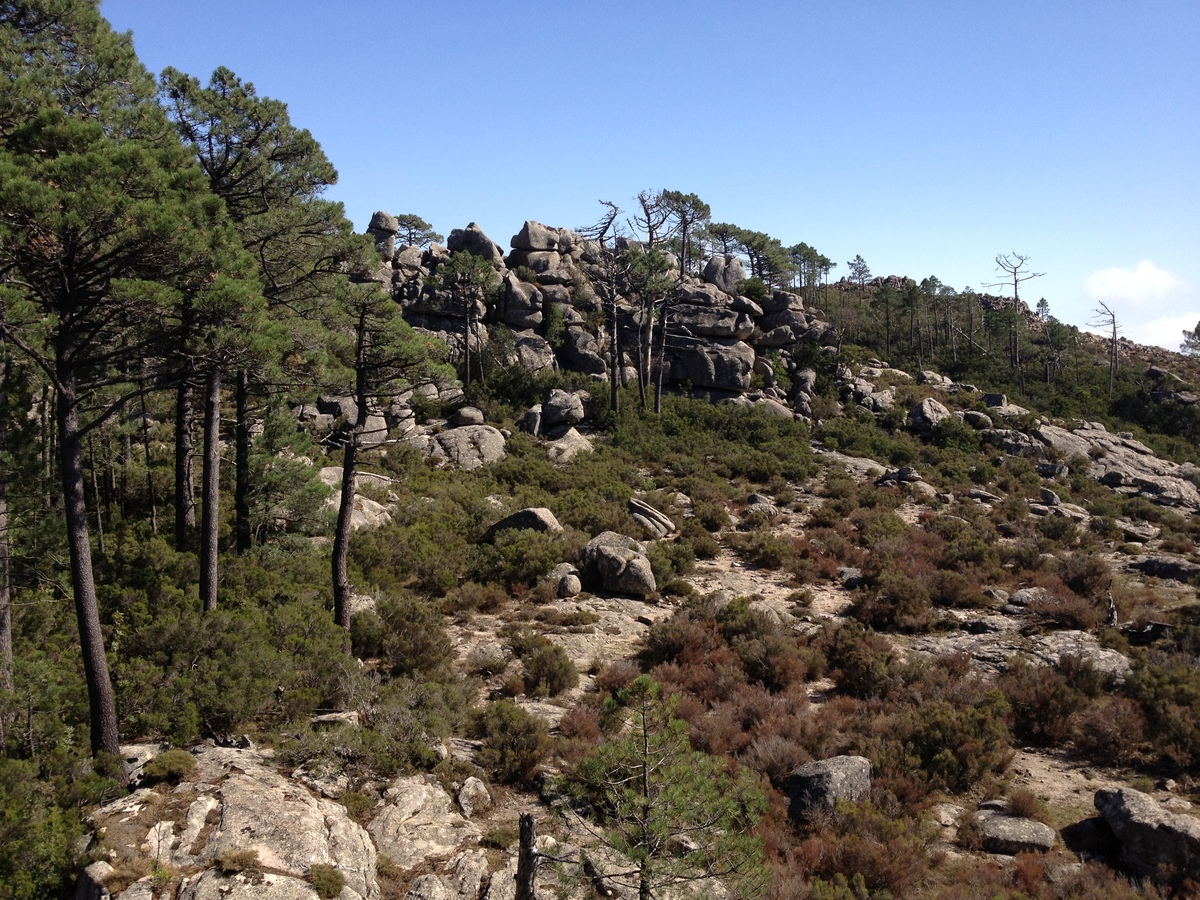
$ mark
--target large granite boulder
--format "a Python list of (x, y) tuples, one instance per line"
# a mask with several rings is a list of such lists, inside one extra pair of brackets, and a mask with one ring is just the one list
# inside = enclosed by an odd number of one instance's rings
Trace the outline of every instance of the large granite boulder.
[(547, 458), (551, 463), (564, 465), (568, 463), (581, 453), (592, 452), (594, 448), (591, 442), (577, 431), (574, 427), (570, 427), (562, 436), (547, 445)]
[(703, 280), (727, 294), (736, 294), (739, 286), (747, 277), (741, 261), (738, 257), (731, 254), (714, 256), (707, 261), (702, 274)]
[(1055, 846), (1057, 835), (1053, 828), (1035, 820), (1010, 815), (999, 810), (981, 809), (973, 815), (973, 822), (982, 839), (983, 849), (992, 853), (1014, 855), (1024, 852), (1047, 852)]
[(504, 255), (500, 247), (485, 234), (478, 224), (473, 222), (468, 224), (467, 229), (453, 229), (447, 239), (447, 248), (451, 253), (458, 252), (467, 252), (484, 259), (498, 269), (504, 267)]
[(628, 509), (632, 518), (642, 526), (650, 537), (654, 539), (660, 539), (667, 536), (675, 530), (674, 524), (670, 518), (663, 513), (641, 499), (634, 497), (628, 501)]
[(537, 286), (523, 282), (511, 273), (504, 278), (504, 287), (496, 311), (497, 318), (503, 323), (517, 329), (530, 329), (538, 327), (543, 320), (542, 303), (542, 294)]
[(658, 590), (650, 563), (641, 544), (632, 538), (613, 532), (604, 532), (591, 540), (583, 549), (581, 556), (585, 571), (599, 581), (603, 589), (611, 592), (645, 597), (653, 594)]
[(863, 757), (845, 755), (808, 763), (797, 768), (784, 782), (782, 788), (789, 800), (789, 816), (796, 822), (807, 822), (815, 815), (833, 810), (838, 800), (853, 802), (868, 798), (871, 787), (871, 762)]
[(524, 368), (535, 373), (544, 369), (551, 369), (556, 367), (556, 360), (553, 349), (545, 338), (533, 331), (517, 331), (513, 333), (515, 361)]
[(608, 365), (599, 353), (599, 345), (596, 337), (581, 327), (569, 327), (559, 352), (566, 367), (578, 370), (591, 375), (606, 375)]
[(505, 438), (496, 428), (486, 425), (474, 425), (450, 429), (435, 436), (428, 443), (428, 454), (437, 459), (443, 459), (464, 470), (473, 470), (503, 458), (505, 454)]
[(932, 398), (926, 398), (913, 406), (908, 415), (908, 423), (913, 430), (922, 434), (929, 434), (938, 423), (951, 417), (951, 412), (942, 404)]
[(551, 228), (535, 221), (527, 220), (518, 233), (511, 238), (510, 245), (513, 249), (528, 251), (550, 251), (559, 249), (560, 234), (558, 229)]
[(542, 405), (542, 429), (548, 429), (564, 425), (577, 425), (585, 419), (585, 412), (583, 399), (578, 392), (570, 392), (555, 388), (551, 390), (549, 396)]
[(395, 253), (395, 237), (398, 231), (398, 222), (396, 217), (383, 211), (377, 211), (373, 214), (368, 226), (367, 233), (374, 241), (376, 249), (385, 260), (390, 260)]
[(484, 540), (491, 540), (497, 533), (507, 530), (532, 530), (545, 533), (554, 533), (561, 532), (563, 528), (550, 509), (542, 507), (538, 508), (531, 507), (523, 509), (508, 516), (493, 524), (487, 531)]
[(670, 380), (676, 383), (687, 383), (697, 388), (737, 392), (749, 391), (755, 355), (754, 350), (740, 340), (728, 339), (691, 340), (680, 347), (667, 348), (671, 358)]
[(1123, 863), (1142, 875), (1155, 875), (1160, 865), (1170, 866), (1182, 877), (1200, 878), (1200, 820), (1192, 816), (1169, 811), (1151, 797), (1130, 787), (1097, 790), (1093, 803), (1121, 843)]
[(689, 334), (693, 336), (744, 340), (754, 332), (754, 322), (748, 314), (738, 312), (726, 307), (702, 307), (689, 304), (680, 304), (670, 309), (668, 329), (673, 332)]

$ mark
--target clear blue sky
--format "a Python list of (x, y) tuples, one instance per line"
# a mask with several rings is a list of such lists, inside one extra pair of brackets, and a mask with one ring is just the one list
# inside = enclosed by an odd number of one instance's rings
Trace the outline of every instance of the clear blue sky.
[(861, 253), (875, 274), (935, 275), (959, 289), (995, 280), (995, 254), (1016, 250), (1047, 275), (1028, 284), (1021, 296), (1032, 304), (1044, 295), (1058, 318), (1084, 327), (1100, 299), (1114, 306), (1131, 339), (1177, 348), (1180, 330), (1200, 321), (1200, 2), (1140, 0), (929, 0), (744, 0), (740, 2), (599, 0), (387, 2), (103, 0), (102, 11), (118, 30), (132, 30), (139, 56), (156, 73), (170, 64), (203, 79), (225, 64), (264, 94), (287, 102), (294, 123), (312, 131), (341, 174), (331, 194), (361, 229), (375, 209), (419, 214), (444, 233), (475, 220), (504, 247), (526, 218), (574, 228), (596, 220), (599, 198), (627, 207), (643, 188), (692, 191), (710, 204), (715, 219), (770, 233), (788, 244), (805, 241), (839, 263), (833, 278), (846, 274), (846, 261)]

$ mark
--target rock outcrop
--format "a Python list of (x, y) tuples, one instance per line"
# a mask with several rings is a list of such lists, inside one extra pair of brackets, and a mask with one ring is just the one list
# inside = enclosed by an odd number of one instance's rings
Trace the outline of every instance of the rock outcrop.
[[(186, 878), (179, 896), (203, 900), (217, 898), (297, 897), (307, 899), (317, 896), (305, 879), (312, 865), (336, 866), (346, 880), (345, 900), (375, 900), (380, 896), (376, 876), (376, 848), (368, 833), (348, 816), (346, 809), (334, 800), (314, 795), (306, 788), (284, 777), (274, 768), (269, 753), (246, 749), (203, 747), (194, 750), (197, 767), (167, 794), (146, 787), (101, 808), (88, 819), (94, 829), (103, 829), (115, 855), (132, 860), (149, 858), (168, 865), (197, 870), (198, 874)], [(223, 855), (238, 851), (254, 853), (259, 867), (271, 871), (269, 892), (239, 876), (222, 873), (217, 865)], [(137, 883), (122, 894), (126, 897), (136, 896)]]

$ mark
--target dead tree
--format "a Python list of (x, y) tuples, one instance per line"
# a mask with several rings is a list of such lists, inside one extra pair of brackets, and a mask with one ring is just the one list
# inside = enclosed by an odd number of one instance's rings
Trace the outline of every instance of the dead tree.
[(1030, 272), (1026, 267), (1029, 256), (1015, 253), (998, 255), (995, 259), (998, 270), (1005, 273), (1004, 280), (989, 284), (988, 287), (1005, 288), (1011, 283), (1013, 292), (1014, 307), (1019, 300), (1019, 288), (1020, 284), (1037, 277), (1042, 277), (1045, 273)]
[(1118, 365), (1119, 356), (1118, 352), (1119, 346), (1118, 337), (1122, 329), (1117, 320), (1114, 311), (1102, 301), (1098, 301), (1100, 307), (1092, 311), (1094, 318), (1088, 324), (1093, 327), (1103, 328), (1110, 333), (1108, 394), (1111, 398), (1114, 387), (1115, 375)]

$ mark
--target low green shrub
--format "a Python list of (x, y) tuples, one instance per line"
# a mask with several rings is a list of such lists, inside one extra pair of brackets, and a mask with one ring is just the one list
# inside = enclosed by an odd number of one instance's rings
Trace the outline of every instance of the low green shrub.
[(177, 783), (197, 768), (195, 758), (184, 749), (172, 748), (158, 755), (145, 764), (143, 771), (145, 778), (153, 782), (164, 781), (171, 783)]
[(476, 756), (478, 763), (500, 783), (529, 783), (550, 748), (546, 727), (541, 721), (510, 700), (500, 700), (488, 704), (473, 716), (471, 734), (483, 743)]
[(346, 884), (345, 878), (339, 867), (318, 863), (312, 863), (309, 868), (308, 879), (318, 896), (324, 900), (330, 900), (340, 895)]

